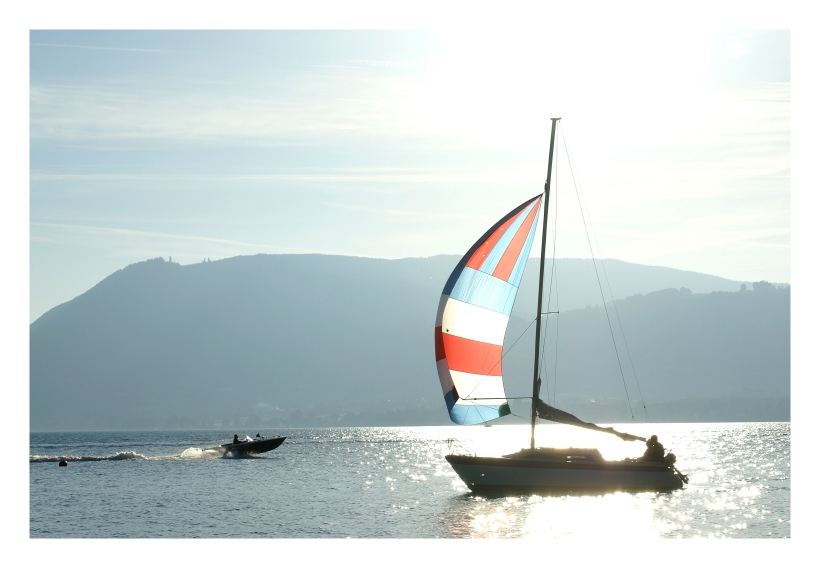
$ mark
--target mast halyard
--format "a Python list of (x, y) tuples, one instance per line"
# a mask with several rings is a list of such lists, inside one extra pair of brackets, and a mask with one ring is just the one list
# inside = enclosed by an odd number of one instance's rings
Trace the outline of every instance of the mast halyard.
[(540, 389), (538, 376), (540, 364), (539, 359), (543, 288), (546, 239), (547, 235), (547, 218), (550, 186), (556, 125), (560, 118), (551, 118), (552, 123), (548, 163), (548, 170), (544, 193), (544, 206), (539, 278), (536, 321), (534, 363), (533, 386), (531, 413), (531, 450), (535, 450), (535, 428), (537, 416), (537, 403)]

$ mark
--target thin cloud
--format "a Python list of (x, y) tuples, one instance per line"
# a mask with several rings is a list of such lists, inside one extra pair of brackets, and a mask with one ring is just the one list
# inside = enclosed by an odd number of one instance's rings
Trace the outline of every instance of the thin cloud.
[(50, 229), (77, 234), (100, 236), (140, 237), (215, 243), (236, 246), (249, 247), (253, 248), (261, 245), (256, 244), (217, 238), (186, 235), (181, 235), (170, 233), (96, 226), (37, 222), (31, 222), (32, 227), (38, 227), (46, 229)]
[(451, 211), (447, 211), (424, 208), (420, 210), (415, 210), (408, 208), (375, 207), (364, 205), (357, 205), (348, 203), (327, 201), (320, 201), (320, 205), (343, 211), (359, 213), (366, 213), (376, 217), (397, 217), (423, 219), (427, 221), (434, 221), (451, 222), (455, 219), (464, 220), (484, 220), (483, 216), (476, 214), (454, 213)]
[(116, 51), (136, 52), (155, 53), (170, 53), (173, 51), (158, 49), (138, 48), (116, 47), (67, 44), (39, 43), (32, 43), (31, 46), (61, 48), (82, 49)]
[[(316, 253), (333, 254), (329, 252), (295, 247), (287, 247), (246, 242), (205, 236), (185, 235), (163, 232), (128, 229), (100, 226), (63, 224), (57, 223), (31, 222), (31, 226), (46, 231), (52, 231), (82, 237), (94, 237), (97, 242), (101, 243), (110, 242), (99, 238), (111, 239), (120, 238), (148, 240), (160, 239), (165, 242), (188, 243), (200, 244), (205, 243), (232, 247), (256, 254), (262, 251)], [(38, 235), (32, 231), (31, 242), (61, 242), (63, 241), (54, 241), (46, 235)]]
[(233, 174), (140, 174), (118, 173), (76, 173), (32, 171), (29, 178), (34, 182), (194, 182), (213, 181), (236, 182), (279, 182), (283, 181), (302, 182), (349, 182), (426, 184), (435, 183), (474, 183), (527, 181), (531, 176), (519, 172), (511, 174), (504, 169), (454, 168), (421, 168), (417, 169), (397, 168), (340, 168), (336, 169), (314, 168), (296, 169), (287, 168), (280, 171), (257, 173)]
[(350, 60), (343, 64), (311, 64), (310, 67), (325, 68), (352, 68), (356, 69), (369, 68), (401, 68), (399, 69), (425, 68), (425, 66), (419, 63), (403, 61), (364, 60)]

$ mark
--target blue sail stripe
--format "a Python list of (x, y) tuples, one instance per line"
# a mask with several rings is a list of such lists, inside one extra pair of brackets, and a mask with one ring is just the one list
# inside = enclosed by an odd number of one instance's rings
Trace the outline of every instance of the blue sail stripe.
[(517, 291), (517, 287), (483, 272), (471, 268), (465, 267), (450, 293), (450, 297), (467, 303), (492, 310), (510, 316)]
[(474, 405), (460, 404), (457, 402), (451, 406), (448, 402), (448, 409), (452, 421), (458, 424), (467, 425), (473, 425), (489, 421), (506, 415), (510, 413), (509, 406), (507, 403), (500, 405)]

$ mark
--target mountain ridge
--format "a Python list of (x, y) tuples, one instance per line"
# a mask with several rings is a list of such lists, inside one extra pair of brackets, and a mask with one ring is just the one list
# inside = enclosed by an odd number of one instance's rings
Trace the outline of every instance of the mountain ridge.
[[(183, 266), (160, 258), (133, 264), (115, 272), (83, 294), (48, 311), (30, 325), (31, 353), (31, 426), (32, 430), (180, 427), (239, 424), (244, 420), (288, 426), (384, 422), (448, 422), (432, 355), (433, 321), (441, 289), (459, 257), (455, 255), (393, 260), (327, 255), (254, 255)], [(606, 260), (605, 282), (626, 316), (630, 305), (642, 314), (668, 304), (698, 306), (715, 293), (728, 294), (711, 302), (723, 310), (755, 283), (743, 283), (701, 274)], [(749, 390), (735, 374), (740, 365), (711, 354), (708, 362), (732, 380), (716, 381), (707, 368), (694, 367), (713, 378), (705, 399), (736, 398), (751, 407), (762, 397), (772, 398), (781, 418), (787, 415), (789, 390), (788, 339), (788, 289), (771, 286), (766, 325), (777, 327), (776, 356), (766, 372), (775, 375), (773, 389)], [(593, 269), (581, 269), (589, 260), (557, 259), (556, 272), (574, 283), (559, 289), (562, 326), (575, 327), (587, 316), (603, 311)], [(635, 314), (625, 330), (636, 355), (656, 373), (664, 360), (691, 366), (674, 343), (686, 344), (684, 335), (671, 338), (662, 357), (647, 356), (657, 345), (631, 336), (664, 336)], [(533, 318), (537, 263), (528, 263), (508, 334), (510, 342)], [(510, 388), (532, 380), (531, 341), (523, 340), (531, 352), (513, 353), (505, 363), (505, 376), (515, 376)], [(648, 402), (660, 408), (674, 399), (699, 398), (692, 393), (650, 380), (644, 387)], [(718, 323), (712, 341), (728, 342), (721, 334), (741, 336), (746, 343), (763, 339), (741, 334), (744, 327)], [(566, 398), (572, 408), (616, 418), (622, 414), (605, 412), (576, 396)], [(686, 318), (686, 312), (667, 310), (665, 317), (687, 322), (688, 334), (710, 336)], [(650, 307), (646, 298), (658, 286), (676, 293)], [(596, 375), (598, 369), (570, 365), (560, 372), (570, 374)], [(732, 317), (763, 306), (737, 302)], [(736, 358), (745, 351), (729, 341), (723, 350)], [(660, 379), (673, 385), (683, 380), (674, 370)], [(584, 341), (574, 341), (561, 348), (568, 353), (579, 351)], [(763, 284), (761, 290), (748, 289), (744, 298), (764, 298)], [(595, 338), (596, 349), (604, 350), (604, 341)], [(743, 317), (745, 330), (755, 328)], [(757, 343), (748, 349), (761, 353)]]

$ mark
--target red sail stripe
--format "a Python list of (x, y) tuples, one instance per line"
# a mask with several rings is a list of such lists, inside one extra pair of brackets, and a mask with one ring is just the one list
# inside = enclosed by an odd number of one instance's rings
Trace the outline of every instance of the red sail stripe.
[(434, 331), (435, 335), (435, 353), (436, 361), (438, 361), (445, 358), (444, 344), (442, 337), (442, 330), (441, 326), (437, 326)]
[(517, 214), (503, 224), (491, 235), (485, 241), (475, 252), (466, 264), (466, 266), (476, 270), (480, 270), (488, 255), (489, 255), (493, 248), (517, 217)]
[(535, 220), (538, 211), (538, 207), (533, 206), (527, 217), (521, 225), (503, 254), (494, 271), (493, 276), (502, 280), (507, 281), (519, 258), (522, 249), (526, 242), (530, 230)]
[(446, 358), (448, 368), (453, 371), (489, 376), (501, 376), (501, 366), (502, 346), (476, 341), (444, 333), (439, 333), (442, 340), (441, 347)]

